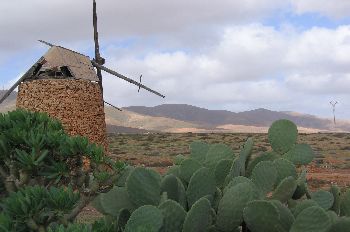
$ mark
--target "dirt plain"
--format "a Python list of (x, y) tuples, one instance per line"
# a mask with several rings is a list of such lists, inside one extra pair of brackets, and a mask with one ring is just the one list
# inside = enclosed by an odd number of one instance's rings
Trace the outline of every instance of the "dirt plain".
[[(181, 154), (185, 156), (189, 154), (189, 144), (194, 141), (198, 140), (210, 143), (223, 143), (231, 147), (236, 155), (239, 153), (240, 148), (248, 137), (253, 137), (254, 143), (253, 155), (259, 154), (263, 152), (271, 150), (270, 146), (268, 142), (267, 134), (227, 133), (151, 133), (149, 134), (109, 134), (108, 138), (109, 142), (110, 154), (114, 159), (123, 160), (133, 165), (150, 167), (158, 171), (162, 174), (173, 164), (173, 160), (175, 156)], [(341, 187), (350, 187), (350, 133), (319, 133), (309, 134), (301, 133), (298, 138), (298, 143), (307, 143), (312, 147), (316, 157), (312, 163), (307, 167), (308, 173), (309, 184), (311, 188), (326, 188), (332, 184), (336, 184)]]

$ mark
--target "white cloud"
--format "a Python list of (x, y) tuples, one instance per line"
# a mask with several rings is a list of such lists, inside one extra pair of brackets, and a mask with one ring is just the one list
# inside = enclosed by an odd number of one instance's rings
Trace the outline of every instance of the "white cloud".
[[(343, 95), (350, 97), (346, 87), (350, 85), (350, 58), (347, 52), (349, 48), (348, 39), (350, 35), (350, 26), (341, 26), (335, 29), (313, 28), (305, 31), (287, 30), (280, 30), (259, 24), (244, 25), (227, 27), (219, 40), (204, 50), (193, 52), (176, 51), (168, 52), (152, 52), (140, 57), (136, 53), (120, 57), (114, 56), (109, 65), (113, 67), (118, 67), (119, 71), (137, 79), (138, 75), (143, 73), (143, 83), (167, 95), (165, 100), (144, 93), (136, 95), (136, 88), (123, 86), (119, 88), (133, 89), (128, 92), (124, 89), (119, 92), (108, 86), (118, 86), (105, 79), (106, 86), (105, 91), (106, 95), (112, 95), (125, 105), (153, 105), (165, 103), (187, 103), (201, 106), (205, 105), (220, 108), (232, 106), (232, 110), (237, 110), (244, 105), (245, 110), (248, 104), (251, 108), (270, 107), (274, 109), (287, 110), (289, 106), (308, 113), (315, 101), (328, 102), (326, 99)], [(315, 112), (322, 112), (321, 108), (316, 111), (317, 106), (313, 106)], [(303, 99), (314, 99), (307, 102)], [(114, 54), (111, 49), (109, 55)], [(135, 94), (130, 94), (132, 90)]]
[(350, 86), (350, 73), (348, 74), (338, 75), (334, 75), (330, 74), (317, 76), (317, 75), (313, 76), (309, 76), (305, 75), (306, 76), (296, 75), (290, 76), (286, 78), (286, 84), (291, 88), (298, 91), (311, 94), (327, 94), (332, 95), (330, 94), (336, 95), (345, 94), (350, 95), (348, 86)]
[(319, 13), (323, 15), (338, 19), (350, 16), (350, 2), (346, 0), (291, 0), (292, 5), (297, 13), (301, 14), (306, 13), (312, 12), (313, 13)]
[(350, 71), (350, 26), (340, 26), (335, 29), (317, 28), (313, 28), (302, 33), (290, 41), (291, 44), (286, 57), (286, 61), (292, 68), (307, 72), (318, 73), (333, 72), (337, 73)]
[[(230, 0), (208, 1), (210, 0), (174, 1), (150, 0), (149, 1), (135, 0), (124, 1), (98, 0), (98, 10), (101, 53), (107, 60), (106, 66), (137, 80), (143, 74), (142, 83), (166, 95), (165, 100), (153, 95), (144, 90), (137, 92), (138, 87), (105, 73), (104, 86), (106, 100), (118, 106), (139, 105), (153, 105), (165, 103), (185, 103), (218, 109), (242, 110), (263, 107), (279, 110), (295, 110), (309, 112), (325, 113), (326, 106), (316, 106), (315, 102), (328, 102), (328, 98), (350, 99), (350, 95), (344, 87), (349, 86), (350, 66), (350, 25), (345, 25), (332, 29), (317, 27), (300, 30), (292, 25), (281, 27), (266, 26), (260, 23), (265, 16), (270, 17), (274, 14), (291, 10), (289, 3), (298, 14), (313, 12), (335, 18), (346, 17), (350, 9), (348, 1), (342, 0), (327, 1), (323, 0), (248, 0), (244, 1)], [(32, 52), (32, 46), (40, 47), (36, 40), (41, 39), (85, 52), (91, 50), (93, 44), (91, 14), (91, 1), (78, 0), (74, 1), (62, 0), (43, 1), (39, 0), (26, 1), (22, 0), (13, 0), (3, 2), (0, 11), (0, 27), (2, 31), (0, 38), (0, 60), (6, 57), (11, 60), (11, 55), (20, 51)]]
[[(205, 43), (205, 37), (209, 38), (215, 31), (217, 27), (233, 23), (239, 23), (256, 20), (286, 5), (282, 0), (250, 0), (242, 1), (222, 0), (218, 1), (202, 0), (194, 0), (190, 1), (182, 0), (174, 1), (152, 0), (145, 1), (141, 0), (118, 1), (110, 0), (98, 1), (98, 18), (101, 41), (106, 41), (110, 38), (117, 39), (125, 39), (131, 37), (143, 37), (166, 36), (169, 43), (178, 44), (181, 40), (181, 45), (186, 45), (191, 39), (198, 38), (192, 41), (192, 45), (200, 42), (200, 37)], [(39, 38), (58, 44), (69, 44), (78, 41), (92, 41), (92, 1), (78, 0), (73, 1), (65, 0), (52, 0), (48, 1), (38, 0), (27, 1), (23, 0), (2, 1), (0, 12), (0, 22), (1, 34), (6, 36), (0, 36), (0, 48), (2, 53), (21, 50), (34, 45)]]

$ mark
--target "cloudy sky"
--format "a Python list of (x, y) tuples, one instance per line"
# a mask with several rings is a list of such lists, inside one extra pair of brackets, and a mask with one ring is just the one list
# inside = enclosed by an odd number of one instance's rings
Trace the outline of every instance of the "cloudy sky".
[[(339, 102), (336, 108), (337, 118), (350, 119), (350, 1), (342, 0), (180, 0), (173, 1), (155, 0), (97, 0), (101, 54), (107, 61), (105, 65), (136, 80), (142, 74), (144, 84), (166, 95), (165, 99), (156, 96), (144, 90), (137, 92), (137, 87), (115, 77), (105, 74), (103, 79), (105, 100), (119, 106), (142, 105), (151, 106), (168, 103), (190, 104), (211, 109), (224, 109), (236, 112), (261, 108), (282, 111), (294, 111), (326, 117), (332, 117), (330, 101), (335, 100)], [(37, 42), (38, 38), (79, 51), (93, 57), (92, 0), (6, 0), (0, 6), (0, 87), (7, 88), (37, 60), (48, 48)]]

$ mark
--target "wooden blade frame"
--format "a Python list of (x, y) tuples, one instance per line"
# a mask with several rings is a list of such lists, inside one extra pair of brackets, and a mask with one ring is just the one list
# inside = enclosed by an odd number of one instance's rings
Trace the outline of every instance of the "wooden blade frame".
[(99, 68), (104, 71), (120, 78), (131, 83), (140, 87), (141, 88), (148, 90), (148, 91), (153, 93), (163, 98), (165, 98), (165, 96), (156, 91), (155, 91), (144, 85), (125, 76), (117, 72), (103, 66), (98, 64), (95, 60), (92, 60), (92, 65), (96, 67), (97, 68)]
[[(98, 64), (103, 65), (104, 63), (104, 59), (100, 56), (99, 45), (98, 37), (97, 24), (97, 11), (96, 2), (97, 1), (93, 0), (93, 22), (94, 34), (95, 52), (95, 59)], [(103, 97), (103, 92), (102, 77), (102, 73), (101, 69), (97, 68), (97, 76), (99, 80), (99, 83), (102, 95)]]
[(26, 79), (31, 76), (36, 68), (37, 64), (41, 62), (43, 58), (42, 56), (21, 78), (20, 77), (17, 81), (5, 94), (0, 100), (0, 105), (3, 101), (7, 100), (6, 99), (13, 91), (18, 85)]

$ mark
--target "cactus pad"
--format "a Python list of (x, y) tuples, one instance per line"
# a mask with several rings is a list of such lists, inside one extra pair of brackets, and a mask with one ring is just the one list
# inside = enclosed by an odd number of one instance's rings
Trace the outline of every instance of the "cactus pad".
[(247, 139), (243, 147), (240, 152), (239, 156), (240, 168), (241, 166), (240, 174), (243, 176), (245, 176), (246, 168), (246, 163), (250, 156), (253, 149), (253, 145), (254, 143), (252, 138), (251, 137)]
[(341, 216), (345, 216), (350, 217), (350, 189), (349, 189), (341, 196), (340, 209), (340, 214)]
[(297, 187), (297, 183), (295, 179), (291, 176), (290, 176), (281, 181), (281, 182), (277, 187), (273, 193), (272, 195), (272, 199), (278, 200), (283, 203), (287, 202), (290, 198), (291, 199)]
[(272, 161), (263, 161), (259, 163), (258, 163), (253, 170), (251, 177), (251, 178), (253, 182), (263, 193), (267, 193), (273, 190), (277, 177), (277, 171)]
[(209, 149), (206, 155), (205, 164), (206, 167), (213, 168), (217, 163), (217, 162), (223, 159), (231, 159), (231, 161), (234, 157), (234, 155), (232, 149), (228, 146), (224, 144), (213, 144), (211, 145), (210, 145)]
[(306, 169), (304, 168), (299, 176), (297, 180), (297, 187), (293, 195), (293, 199), (298, 199), (302, 197), (306, 192), (307, 194), (307, 190), (306, 175)]
[(219, 203), (217, 217), (216, 221), (216, 225), (221, 231), (230, 232), (232, 228), (238, 227), (242, 223), (243, 219), (243, 210), (246, 205), (249, 201), (253, 200), (253, 189), (249, 183), (242, 183), (228, 189), (224, 195)]
[(335, 185), (332, 185), (330, 188), (330, 192), (331, 192), (334, 198), (334, 202), (331, 208), (331, 210), (333, 210), (338, 216), (340, 212), (340, 200), (341, 200), (340, 198), (341, 192), (339, 187)]
[(293, 148), (297, 140), (298, 132), (296, 125), (291, 121), (284, 119), (274, 121), (268, 131), (268, 139), (274, 151), (280, 154), (283, 154)]
[(123, 187), (125, 187), (126, 181), (127, 178), (134, 169), (134, 167), (132, 166), (127, 166), (121, 173), (116, 182), (116, 186)]
[(273, 161), (274, 164), (278, 174), (276, 184), (278, 185), (281, 181), (287, 177), (291, 176), (295, 178), (296, 180), (298, 177), (297, 172), (295, 167), (294, 164), (287, 160), (282, 158), (281, 158)]
[(346, 218), (342, 217), (343, 218), (340, 218), (336, 221), (335, 221), (328, 232), (349, 232), (350, 230), (350, 218)]
[(284, 231), (289, 231), (295, 219), (292, 213), (289, 209), (288, 207), (287, 207), (279, 201), (277, 200), (272, 200), (271, 202), (278, 210), (280, 217), (280, 222), (281, 226), (286, 230)]
[(211, 206), (209, 200), (203, 197), (204, 198), (201, 198), (193, 204), (191, 208), (187, 214), (183, 225), (183, 232), (203, 232), (208, 230), (211, 224), (212, 219), (211, 218)]
[(195, 141), (190, 144), (190, 153), (189, 157), (198, 161), (203, 164), (206, 158), (206, 155), (209, 148), (209, 145), (203, 142), (199, 141)]
[(246, 171), (245, 176), (250, 177), (253, 170), (257, 164), (263, 161), (274, 161), (276, 159), (280, 158), (280, 155), (272, 151), (270, 152), (265, 152), (257, 156), (253, 159), (248, 162), (247, 170)]
[(160, 205), (159, 208), (161, 210), (164, 217), (163, 228), (163, 232), (181, 232), (186, 215), (186, 211), (175, 201), (171, 200), (167, 200)]
[(315, 156), (313, 151), (310, 145), (306, 144), (298, 144), (285, 154), (282, 157), (290, 161), (296, 165), (306, 165), (310, 163), (314, 158)]
[(131, 215), (129, 211), (130, 210), (125, 209), (121, 209), (123, 210), (120, 210), (117, 220), (117, 225), (119, 229), (119, 230), (124, 231), (126, 225)]
[(131, 215), (125, 227), (125, 232), (146, 232), (144, 231), (153, 232), (158, 232), (161, 228), (163, 224), (163, 221), (164, 217), (162, 214), (161, 210), (160, 210), (154, 206), (148, 205), (144, 205), (135, 210)]
[(244, 209), (243, 214), (244, 220), (246, 224), (250, 231), (255, 232), (279, 232), (281, 227), (280, 220), (280, 216), (277, 207), (272, 203), (268, 201), (259, 200), (253, 201), (249, 203)]
[(331, 208), (333, 206), (334, 200), (333, 194), (327, 191), (323, 190), (319, 190), (319, 191), (311, 193), (311, 199), (315, 201), (319, 206), (325, 210), (327, 210)]
[(291, 228), (290, 232), (299, 232), (303, 231), (312, 232), (327, 232), (329, 229), (331, 225), (331, 220), (328, 216), (324, 209), (318, 206), (313, 206), (303, 210), (296, 218)]
[(190, 179), (195, 171), (196, 171), (203, 166), (197, 161), (197, 160), (189, 158), (190, 159), (183, 160), (180, 166), (180, 170), (179, 175), (180, 173), (180, 178), (189, 183)]
[(161, 182), (161, 192), (166, 192), (167, 194), (168, 199), (173, 199), (171, 200), (178, 201), (179, 199), (179, 189), (177, 177), (171, 174), (169, 175), (164, 176)]
[(140, 167), (136, 167), (130, 174), (127, 179), (126, 184), (128, 195), (130, 199), (136, 206), (149, 205), (158, 205), (160, 200), (160, 193), (161, 191), (160, 186), (161, 182), (161, 178), (159, 174), (153, 170)]
[(178, 165), (174, 165), (170, 167), (165, 174), (166, 175), (172, 174), (179, 178), (180, 178), (180, 166)]
[(233, 161), (228, 159), (223, 159), (225, 160), (220, 160), (217, 164), (215, 168), (215, 173), (216, 185), (221, 188), (222, 187), (223, 187), (225, 180), (230, 171)]
[(101, 212), (101, 213), (110, 215), (116, 217), (119, 215), (121, 209), (126, 209), (130, 211), (132, 211), (135, 207), (128, 197), (128, 195), (127, 191), (125, 187), (121, 187), (115, 186), (115, 187), (110, 190), (110, 191), (106, 193), (102, 193), (95, 198), (92, 205), (97, 207), (95, 208)]
[(229, 172), (226, 177), (224, 181), (224, 185), (226, 185), (234, 178), (240, 176), (241, 167), (240, 164), (239, 158), (235, 158), (232, 163), (232, 165)]
[(292, 211), (295, 218), (304, 210), (307, 208), (315, 206), (319, 206), (318, 205), (314, 200), (306, 199), (308, 200), (305, 200), (299, 203), (294, 207)]
[(174, 164), (176, 165), (180, 165), (186, 158), (184, 155), (180, 154), (181, 155), (176, 155), (174, 158)]
[(207, 168), (201, 168), (195, 172), (191, 178), (186, 192), (188, 203), (189, 208), (199, 199), (207, 195), (214, 195), (214, 194), (216, 190), (216, 186), (214, 174)]

